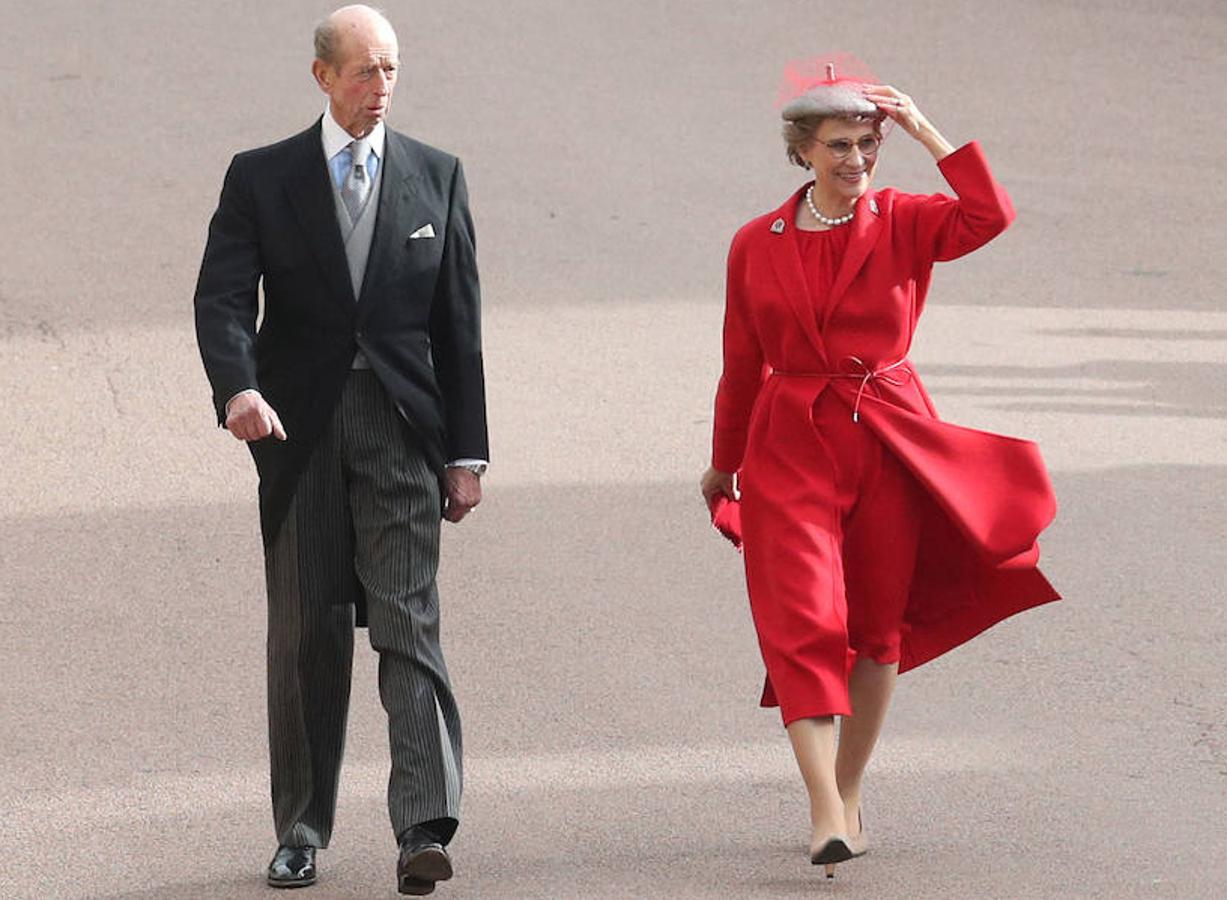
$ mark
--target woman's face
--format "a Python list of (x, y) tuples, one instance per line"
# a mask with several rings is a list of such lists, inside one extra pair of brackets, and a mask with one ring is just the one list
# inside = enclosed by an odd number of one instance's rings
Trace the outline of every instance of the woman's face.
[(816, 194), (831, 201), (854, 201), (867, 191), (877, 161), (880, 138), (877, 123), (834, 118), (823, 120), (815, 134), (815, 139), (807, 150), (800, 155), (809, 163), (814, 173), (818, 187)]

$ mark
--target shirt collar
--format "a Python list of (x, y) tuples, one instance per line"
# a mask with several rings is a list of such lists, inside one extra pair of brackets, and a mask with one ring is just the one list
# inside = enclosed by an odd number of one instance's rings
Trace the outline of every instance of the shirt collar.
[[(331, 112), (330, 102), (326, 107), (323, 115), (321, 131), (325, 159), (330, 160), (355, 139), (344, 128), (337, 123)], [(385, 139), (385, 124), (380, 120), (367, 137), (372, 151), (378, 159), (382, 159)]]

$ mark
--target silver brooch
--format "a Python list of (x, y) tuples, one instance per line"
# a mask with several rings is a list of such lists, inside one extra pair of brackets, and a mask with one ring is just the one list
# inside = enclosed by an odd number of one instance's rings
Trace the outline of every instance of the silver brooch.
[(871, 198), (868, 205), (870, 210), (873, 214), (878, 215), (879, 211), (878, 205), (875, 198)]
[(783, 233), (785, 229), (785, 222), (782, 217), (775, 220), (770, 227), (771, 232), (777, 234)]

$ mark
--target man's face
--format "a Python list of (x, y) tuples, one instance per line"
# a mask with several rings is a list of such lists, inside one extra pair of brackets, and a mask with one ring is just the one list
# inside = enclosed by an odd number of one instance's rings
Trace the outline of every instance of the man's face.
[(313, 72), (321, 88), (330, 98), (331, 111), (334, 119), (354, 137), (362, 137), (369, 133), (387, 114), (399, 69), (399, 52), (395, 34), (387, 23), (378, 19), (370, 19), (344, 31), (335, 67), (316, 59), (313, 65)]

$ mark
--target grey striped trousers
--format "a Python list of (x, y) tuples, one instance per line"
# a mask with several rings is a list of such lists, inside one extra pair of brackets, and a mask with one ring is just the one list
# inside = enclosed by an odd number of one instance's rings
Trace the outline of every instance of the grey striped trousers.
[(273, 813), (280, 845), (327, 847), (333, 825), (344, 744), (354, 638), (354, 599), (364, 592), (368, 611), (370, 643), (379, 654), (379, 692), (389, 720), (391, 762), (387, 807), (397, 836), (412, 825), (438, 819), (457, 819), (461, 788), (461, 728), (439, 641), (439, 604), (435, 581), (440, 539), (440, 497), (437, 476), (418, 449), (409, 430), (371, 370), (353, 370), (330, 423), (300, 479), (285, 522), (266, 555), (268, 602), (268, 699)]

